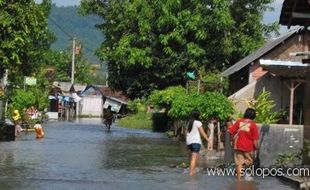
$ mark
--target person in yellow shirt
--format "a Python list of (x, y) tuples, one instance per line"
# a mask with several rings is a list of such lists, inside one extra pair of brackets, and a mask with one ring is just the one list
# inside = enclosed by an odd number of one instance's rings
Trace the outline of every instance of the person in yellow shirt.
[(20, 114), (18, 110), (14, 110), (12, 118), (13, 118), (14, 123), (21, 119), (21, 118)]
[(16, 138), (18, 135), (19, 137), (22, 131), (21, 122), (20, 123), (21, 118), (20, 114), (18, 110), (14, 110), (12, 118), (15, 125), (15, 134)]

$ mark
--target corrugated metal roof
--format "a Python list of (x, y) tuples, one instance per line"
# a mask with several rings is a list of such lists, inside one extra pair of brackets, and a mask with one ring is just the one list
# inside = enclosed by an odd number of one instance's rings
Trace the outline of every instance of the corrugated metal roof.
[(268, 42), (263, 46), (257, 50), (239, 61), (227, 69), (223, 72), (222, 73), (223, 76), (228, 76), (238, 71), (252, 62), (260, 58), (274, 48), (287, 39), (293, 35), (293, 34), (298, 32), (300, 28), (297, 28), (284, 34)]
[(82, 91), (84, 91), (86, 89), (87, 85), (78, 84), (74, 84), (73, 86), (75, 91), (77, 92)]
[(58, 88), (63, 92), (69, 92), (72, 86), (73, 85), (69, 82), (59, 82), (55, 81), (54, 83), (53, 81), (53, 86), (57, 87)]
[(295, 77), (300, 78), (305, 77), (307, 72), (307, 68), (309, 68), (310, 64), (304, 64), (301, 62), (284, 61), (264, 60), (260, 60), (260, 64), (264, 69), (269, 71), (269, 72), (274, 74), (278, 76), (287, 77)]

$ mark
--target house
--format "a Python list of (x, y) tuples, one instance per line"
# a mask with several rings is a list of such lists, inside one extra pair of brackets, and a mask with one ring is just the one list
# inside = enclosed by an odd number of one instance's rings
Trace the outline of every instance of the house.
[(248, 102), (258, 97), (259, 94), (263, 91), (268, 91), (272, 93), (270, 98), (274, 100), (276, 105), (275, 110), (283, 110), (290, 114), (287, 122), (291, 124), (303, 124), (303, 103), (305, 98), (304, 94), (305, 88), (305, 65), (302, 64), (302, 57), (292, 56), (292, 52), (301, 52), (309, 49), (310, 34), (308, 30), (301, 28), (296, 28), (276, 38), (269, 41), (259, 49), (247, 56), (230, 67), (222, 73), (223, 76), (228, 77), (229, 83), (229, 93), (230, 97), (236, 104), (236, 108), (242, 113), (248, 106)]
[[(284, 0), (280, 16), (280, 20), (279, 23), (288, 27), (289, 28), (292, 26), (303, 26), (306, 28), (308, 28), (310, 24), (310, 1), (308, 0)], [(307, 67), (305, 81), (305, 97), (303, 106), (304, 108), (304, 138), (310, 140), (310, 74), (309, 67)], [(303, 53), (304, 52), (308, 52), (307, 53), (302, 55), (307, 55), (309, 56), (309, 49), (304, 49)], [(304, 59), (307, 59), (308, 57), (304, 57)], [(310, 44), (309, 40), (307, 43)]]
[(78, 117), (79, 116), (85, 116), (96, 117), (100, 117), (102, 116), (103, 106), (103, 95), (101, 91), (97, 87), (93, 85), (90, 85), (86, 87), (85, 90), (80, 93), (80, 95), (82, 99), (79, 103)]
[(116, 91), (112, 90), (106, 86), (100, 86), (99, 89), (101, 91), (103, 95), (103, 103), (104, 101), (103, 108), (107, 109), (110, 104), (112, 111), (122, 115), (125, 114), (128, 99), (124, 94), (124, 93), (120, 91)]
[(303, 139), (306, 137), (304, 132), (306, 128), (303, 124), (306, 120), (305, 115), (305, 109), (309, 109), (306, 104), (307, 96), (305, 95), (306, 91), (306, 80), (308, 76), (308, 72), (309, 64), (305, 63), (304, 57), (300, 56), (292, 56), (299, 52), (309, 51), (310, 32), (306, 29), (299, 27), (269, 41), (263, 46), (239, 61), (223, 72), (222, 75), (228, 77), (229, 83), (229, 92), (230, 97), (235, 103), (237, 110), (243, 112), (248, 106), (249, 101), (257, 98), (262, 91), (267, 91), (271, 92), (271, 99), (274, 100), (276, 105), (275, 110), (285, 110), (288, 114), (287, 120), (285, 124), (259, 124), (260, 136), (260, 150), (261, 166), (268, 167), (275, 165), (279, 154), (294, 154), (302, 150), (303, 144)]
[(73, 84), (69, 82), (59, 82), (55, 81), (54, 83), (53, 81), (53, 87), (51, 91), (49, 96), (50, 104), (47, 114), (50, 119), (57, 119), (62, 118), (68, 120), (74, 118), (77, 114), (78, 106), (78, 102), (82, 99), (77, 95), (86, 88), (86, 85), (77, 84)]

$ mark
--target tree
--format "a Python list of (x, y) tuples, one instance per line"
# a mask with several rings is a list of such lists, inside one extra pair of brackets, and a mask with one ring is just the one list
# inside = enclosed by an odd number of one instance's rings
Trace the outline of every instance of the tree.
[(176, 87), (169, 87), (163, 90), (157, 90), (153, 91), (149, 97), (149, 103), (155, 106), (159, 109), (163, 109), (167, 112), (169, 117), (176, 119), (188, 119), (188, 118), (193, 110), (198, 110), (201, 114), (201, 120), (209, 119), (213, 117), (217, 117), (222, 121), (233, 115), (234, 111), (233, 103), (226, 97), (222, 93), (216, 92), (208, 92), (204, 94), (188, 94), (184, 88), (178, 86)]
[(53, 39), (52, 35), (49, 31), (47, 25), (47, 20), (51, 4), (51, 0), (43, 0), (42, 4), (37, 4), (32, 0), (5, 0), (7, 1), (0, 0), (0, 29), (1, 27), (0, 36), (0, 59), (2, 74), (5, 69), (9, 69), (9, 79), (12, 84), (17, 85), (23, 85), (23, 76), (28, 76), (33, 74), (40, 66), (39, 60), (43, 52), (48, 49)]
[[(103, 18), (103, 22), (99, 27), (105, 35), (105, 39), (97, 53), (101, 60), (107, 61), (109, 70), (109, 84), (114, 88), (126, 91), (130, 97), (139, 97), (147, 95), (154, 89), (162, 89), (168, 86), (185, 84), (184, 74), (188, 71), (202, 68), (208, 71), (220, 71), (232, 64), (238, 59), (259, 47), (264, 39), (263, 34), (268, 28), (260, 24), (263, 11), (271, 0), (260, 0), (246, 1), (246, 12), (234, 11), (235, 8), (242, 8), (242, 1), (212, 0), (183, 1), (179, 0), (140, 0), (126, 1), (111, 0), (107, 1), (81, 0), (81, 10), (83, 14), (96, 14)], [(244, 48), (239, 46), (246, 44)]]
[[(69, 50), (58, 51), (50, 50), (44, 53), (44, 59), (41, 60), (43, 65), (45, 66), (43, 70), (41, 75), (47, 77), (47, 78), (50, 83), (54, 81), (65, 81), (70, 82), (71, 80), (72, 58), (72, 50), (68, 49)], [(74, 82), (76, 83), (89, 84), (93, 78), (92, 76), (90, 63), (85, 59), (83, 58), (83, 54), (82, 52), (76, 55), (75, 64), (75, 78)]]

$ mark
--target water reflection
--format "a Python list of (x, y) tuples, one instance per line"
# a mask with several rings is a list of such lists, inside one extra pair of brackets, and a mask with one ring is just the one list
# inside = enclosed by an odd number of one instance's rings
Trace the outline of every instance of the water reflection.
[(70, 190), (89, 189), (93, 190), (106, 189), (133, 189), (137, 190), (141, 189), (183, 189), (187, 190), (202, 189), (219, 190), (226, 189), (232, 190), (237, 189), (292, 189), (274, 178), (258, 179), (251, 183), (236, 183), (235, 177), (224, 177), (208, 176), (200, 171), (196, 177), (190, 178), (183, 168), (170, 168), (171, 165), (178, 165), (184, 161), (187, 161), (187, 152), (183, 143), (173, 142), (160, 134), (141, 130), (133, 130), (114, 127), (110, 133), (106, 131), (100, 124), (93, 121), (88, 123), (84, 121), (80, 123), (76, 122), (68, 123), (55, 123), (45, 124), (45, 128), (46, 138), (37, 141), (33, 133), (24, 134), (21, 138), (14, 142), (0, 142), (0, 189), (3, 190), (15, 189), (20, 190), (53, 190), (58, 189)]

